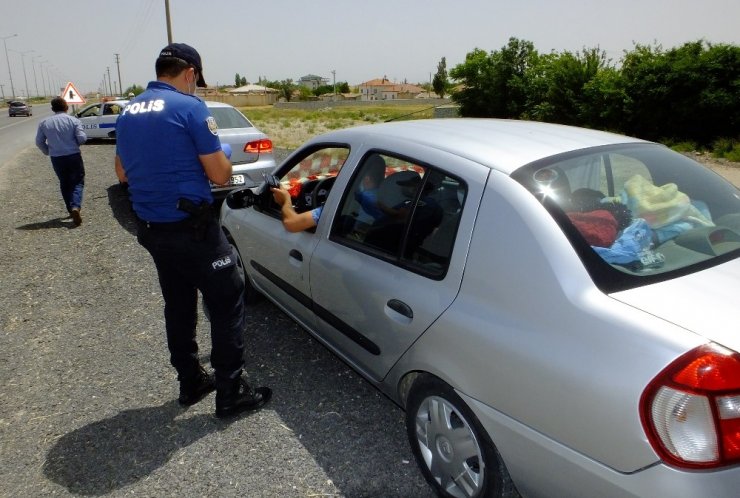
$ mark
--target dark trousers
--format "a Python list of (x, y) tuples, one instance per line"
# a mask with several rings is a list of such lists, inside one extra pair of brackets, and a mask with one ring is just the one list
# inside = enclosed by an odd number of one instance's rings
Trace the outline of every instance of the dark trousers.
[(80, 209), (82, 204), (85, 174), (83, 159), (80, 153), (70, 155), (51, 157), (51, 162), (54, 170), (59, 180), (61, 193), (67, 210), (70, 211), (75, 208)]
[(199, 289), (210, 312), (212, 348), (211, 364), (215, 371), (217, 386), (224, 386), (241, 374), (244, 364), (243, 356), (244, 348), (243, 332), (245, 327), (244, 282), (236, 264), (237, 258), (215, 219), (208, 226), (203, 240), (195, 240), (194, 231), (183, 223), (171, 224), (153, 224), (149, 227), (141, 220), (138, 225), (138, 241), (151, 255), (155, 264), (165, 304), (164, 311), (170, 359), (181, 380), (192, 376), (198, 367), (198, 345), (196, 339), (197, 307), (197, 293)]

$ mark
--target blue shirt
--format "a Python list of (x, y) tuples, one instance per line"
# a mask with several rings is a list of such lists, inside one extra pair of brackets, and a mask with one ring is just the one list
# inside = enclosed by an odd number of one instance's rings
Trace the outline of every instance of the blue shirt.
[(323, 206), (318, 206), (320, 207), (315, 208), (311, 211), (311, 215), (313, 220), (316, 224), (318, 224), (323, 208)]
[(85, 143), (87, 139), (81, 123), (78, 119), (63, 112), (57, 112), (52, 116), (45, 119), (39, 124), (35, 140), (36, 146), (46, 155), (53, 157), (65, 156), (80, 153), (80, 149), (79, 145)]
[(144, 92), (128, 103), (119, 117), (116, 126), (116, 153), (120, 157), (129, 185), (129, 191), (134, 210), (141, 220), (156, 222), (169, 222), (182, 220), (189, 214), (177, 209), (177, 199), (186, 198), (197, 204), (213, 201), (209, 182), (198, 156), (210, 154), (221, 150), (217, 127), (204, 102), (195, 96), (179, 92), (171, 85), (158, 81), (151, 81)]
[(379, 207), (377, 198), (378, 196), (378, 188), (360, 191), (355, 192), (355, 198), (361, 206), (362, 211), (357, 218), (358, 221), (369, 224), (379, 220), (385, 217), (385, 213)]

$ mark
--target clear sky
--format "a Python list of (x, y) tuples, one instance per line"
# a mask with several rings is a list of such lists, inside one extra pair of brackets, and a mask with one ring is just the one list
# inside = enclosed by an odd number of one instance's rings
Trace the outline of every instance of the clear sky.
[[(615, 63), (635, 44), (661, 44), (665, 49), (701, 39), (714, 43), (740, 44), (740, 0), (367, 0), (360, 2), (349, 0), (265, 0), (261, 2), (245, 0), (169, 0), (173, 41), (189, 43), (201, 53), (207, 84), (233, 84), (235, 72), (255, 83), (260, 76), (272, 80), (294, 79), (310, 73), (339, 81), (353, 85), (386, 75), (391, 81), (428, 82), (441, 58), (446, 56), (448, 70), (463, 61), (472, 49), (499, 50), (512, 36), (533, 42), (539, 53), (574, 51), (600, 46)], [(0, 35), (7, 46), (13, 85), (17, 94), (25, 94), (26, 82), (32, 96), (47, 78), (62, 85), (71, 80), (82, 93), (101, 89), (108, 72), (116, 85), (119, 65), (123, 89), (135, 83), (143, 86), (154, 77), (154, 59), (167, 42), (165, 0), (1, 0)], [(0, 51), (0, 83), (6, 96), (10, 96), (10, 80), (4, 51)]]

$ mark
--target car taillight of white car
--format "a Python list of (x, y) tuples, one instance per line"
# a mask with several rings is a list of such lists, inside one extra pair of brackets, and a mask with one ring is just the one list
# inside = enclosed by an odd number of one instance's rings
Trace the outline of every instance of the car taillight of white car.
[(651, 444), (666, 463), (682, 468), (716, 468), (740, 462), (740, 354), (717, 345), (712, 344), (698, 347), (676, 359), (651, 382), (643, 393), (640, 405), (642, 422)]

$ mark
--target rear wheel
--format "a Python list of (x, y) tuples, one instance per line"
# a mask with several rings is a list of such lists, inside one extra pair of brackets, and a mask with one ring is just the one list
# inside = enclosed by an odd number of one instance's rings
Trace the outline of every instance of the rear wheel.
[(408, 399), (406, 415), (407, 433), (412, 450), (425, 478), (440, 496), (457, 498), (480, 497), (513, 498), (519, 496), (508, 473), (500, 455), (473, 413), (449, 385), (434, 377), (427, 376), (419, 379), (414, 383)]

